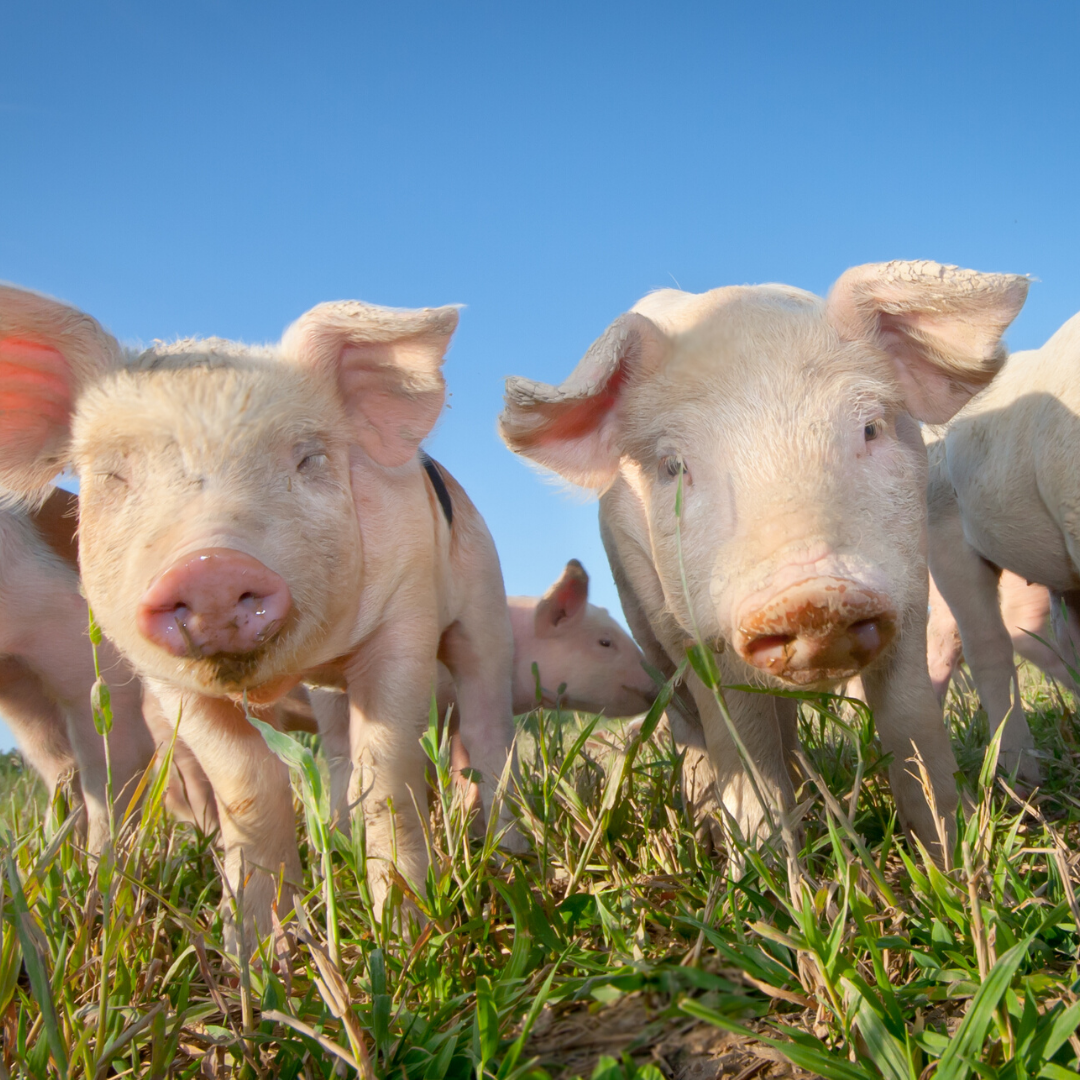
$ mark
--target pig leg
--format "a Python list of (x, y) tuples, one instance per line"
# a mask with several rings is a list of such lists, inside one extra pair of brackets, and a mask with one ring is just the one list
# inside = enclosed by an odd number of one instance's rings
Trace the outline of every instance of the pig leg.
[(1003, 618), (998, 593), (999, 571), (980, 556), (964, 539), (958, 511), (952, 503), (952, 513), (931, 516), (929, 552), (931, 572), (942, 596), (955, 617), (960, 631), (963, 652), (992, 731), (1005, 724), (1000, 743), (1000, 758), (1003, 769), (1011, 774), (1015, 769), (1022, 782), (1035, 786), (1041, 779), (1038, 763), (1031, 753), (1034, 743), (1024, 715), (1013, 651), (1013, 643)]
[(910, 760), (917, 749), (926, 768), (938, 815), (944, 820), (947, 839), (950, 844), (955, 833), (955, 814), (958, 798), (954, 774), (957, 768), (946, 727), (927, 671), (925, 625), (921, 609), (908, 615), (895, 652), (888, 663), (863, 670), (863, 682), (882, 745), (894, 757), (890, 766), (890, 781), (901, 824), (916, 835), (936, 860), (943, 863), (948, 854), (941, 851), (938, 828), (923, 788), (918, 769)]
[[(606, 513), (600, 513), (600, 531), (628, 626), (650, 665), (670, 680), (685, 653), (684, 649), (675, 650), (679, 634), (676, 626), (666, 627), (671, 652), (661, 643), (650, 622), (648, 609), (662, 614), (666, 607), (661, 585), (648, 555), (639, 545), (628, 540), (620, 545)], [(693, 696), (684, 684), (677, 687), (665, 715), (677, 751), (683, 754), (681, 781), (684, 804), (702, 842), (708, 837), (716, 848), (723, 848), (723, 837), (715, 774), (706, 743), (701, 721)]]
[[(793, 741), (796, 722), (796, 703), (790, 699), (727, 690), (724, 697), (733, 726), (756, 769), (758, 781), (756, 788), (714, 695), (693, 676), (690, 684), (701, 717), (719, 801), (725, 811), (725, 820), (733, 820), (743, 838), (751, 842), (768, 837), (767, 814), (776, 826), (780, 824), (780, 815), (794, 804), (794, 795), (785, 752)], [(724, 672), (724, 682), (745, 681), (739, 677), (732, 679), (729, 672)]]
[(350, 830), (349, 786), (353, 769), (350, 745), (350, 711), (348, 694), (336, 690), (308, 687), (308, 694), (312, 710), (315, 716), (330, 777), (331, 789), (331, 810), (337, 826), (348, 836)]
[(65, 719), (56, 703), (47, 693), (38, 678), (20, 661), (13, 657), (0, 657), (0, 712), (15, 735), (21, 753), (27, 762), (41, 777), (50, 792), (54, 790), (66, 771), (76, 769), (75, 758), (67, 735)]
[(952, 678), (963, 657), (963, 648), (959, 629), (954, 616), (932, 577), (929, 582), (929, 612), (927, 628), (928, 649), (927, 654), (929, 673), (934, 690), (939, 702), (943, 704)]
[(160, 756), (171, 743), (173, 747), (172, 766), (164, 800), (166, 809), (179, 820), (192, 823), (206, 833), (216, 832), (218, 825), (217, 806), (210, 781), (185, 742), (177, 736), (173, 743), (175, 723), (166, 718), (158, 698), (147, 688), (144, 693), (143, 714)]
[[(505, 605), (489, 619), (491, 603), (483, 605), (465, 604), (466, 614), (445, 631), (441, 642), (440, 657), (450, 671), (454, 681), (458, 706), (458, 732), (451, 735), (451, 757), (457, 771), (464, 765), (480, 773), (478, 784), (485, 818), (489, 822), (498, 789), (514, 739), (512, 692), (513, 640)], [(506, 829), (502, 845), (512, 851), (524, 851), (524, 839), (517, 830), (512, 816), (504, 803), (499, 809), (498, 827)]]
[(1074, 693), (1080, 693), (1075, 676), (1080, 670), (1080, 592), (1049, 593), (1051, 627), (1057, 647), (1054, 659), (1061, 674), (1049, 668), (1043, 669), (1073, 689)]
[(409, 632), (424, 624), (435, 626), (434, 620), (390, 621), (378, 638), (367, 644), (346, 670), (350, 711), (349, 733), (352, 767), (347, 803), (361, 806), (364, 817), (370, 883), (376, 911), (380, 916), (390, 887), (389, 867), (392, 863), (410, 887), (423, 893), (428, 865), (426, 834), (421, 816), (426, 806), (425, 757), (419, 740), (425, 728), (429, 701), (436, 682), (436, 642)]
[(243, 899), (245, 923), (264, 935), (271, 930), (271, 906), (278, 892), (279, 879), (284, 878), (283, 901), (288, 907), (290, 892), (301, 883), (301, 871), (295, 837), (296, 823), (287, 767), (272, 753), (259, 732), (248, 721), (241, 706), (227, 700), (184, 693), (155, 680), (148, 684), (159, 700), (165, 717), (180, 716), (180, 733), (212, 785), (218, 808), (228, 890), (223, 899), (223, 914), (226, 921), (227, 947), (236, 951), (239, 943), (227, 892), (237, 895), (241, 882), (241, 866), (246, 874)]

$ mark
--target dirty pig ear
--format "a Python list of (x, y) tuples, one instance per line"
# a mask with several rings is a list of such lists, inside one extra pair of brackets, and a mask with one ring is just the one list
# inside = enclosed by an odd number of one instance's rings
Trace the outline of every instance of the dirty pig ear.
[(282, 340), (282, 353), (295, 361), (327, 369), (335, 377), (362, 449), (379, 464), (389, 467), (401, 466), (412, 457), (437, 420), (445, 400), (445, 384), (440, 368), (458, 320), (458, 310), (453, 306), (413, 310), (391, 309), (354, 301), (325, 303), (310, 310), (288, 329)]
[(993, 378), (1003, 363), (1007, 352), (1000, 337), (1024, 304), (1029, 284), (1028, 278), (1016, 275), (988, 274), (926, 261), (870, 264), (849, 269), (834, 284), (827, 301), (827, 316), (845, 340), (868, 339), (884, 349), (893, 361), (903, 397), (912, 416), (928, 423), (943, 423)]
[(582, 619), (587, 606), (589, 578), (581, 563), (573, 558), (567, 564), (561, 576), (549, 589), (537, 604), (535, 615), (534, 628), (538, 638), (552, 633), (558, 627), (566, 628)]
[(41, 496), (67, 461), (72, 413), (82, 389), (121, 358), (119, 344), (95, 320), (71, 307), (46, 297), (10, 286), (0, 285), (0, 487), (28, 497)]
[(558, 387), (518, 377), (506, 379), (505, 407), (499, 419), (499, 431), (509, 448), (578, 485), (602, 489), (614, 479), (620, 462), (617, 427), (617, 405), (626, 382), (636, 371), (655, 370), (666, 353), (667, 339), (650, 319), (633, 312), (620, 316), (590, 348), (569, 377)]

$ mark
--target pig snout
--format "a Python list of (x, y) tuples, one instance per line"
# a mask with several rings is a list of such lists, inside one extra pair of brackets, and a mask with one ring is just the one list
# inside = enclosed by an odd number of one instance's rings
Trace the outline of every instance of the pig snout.
[(251, 556), (224, 547), (199, 550), (166, 570), (148, 588), (137, 608), (137, 625), (142, 636), (175, 656), (202, 657), (224, 654), (249, 654), (270, 640), (282, 627), (293, 604), (288, 586), (280, 576)]
[(896, 633), (896, 613), (888, 597), (851, 579), (818, 578), (797, 583), (745, 604), (737, 623), (736, 650), (747, 663), (787, 682), (802, 685), (845, 679), (857, 674), (889, 645)]

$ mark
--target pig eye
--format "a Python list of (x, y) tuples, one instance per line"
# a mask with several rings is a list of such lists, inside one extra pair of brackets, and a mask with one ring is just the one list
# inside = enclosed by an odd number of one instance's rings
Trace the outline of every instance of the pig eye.
[(872, 441), (878, 437), (883, 427), (883, 422), (880, 418), (871, 421), (864, 426), (864, 437), (866, 442)]
[(305, 455), (297, 466), (297, 471), (302, 473), (310, 471), (317, 468), (322, 465), (327, 461), (327, 454), (322, 452), (316, 452)]
[(598, 642), (599, 645), (606, 648), (610, 648), (612, 645), (612, 641), (607, 638), (601, 638)]
[(96, 478), (106, 483), (117, 484), (128, 487), (128, 479), (118, 472), (102, 471), (94, 474)]
[(690, 483), (690, 471), (684, 460), (679, 455), (668, 455), (660, 459), (659, 468), (660, 478), (665, 481), (674, 480), (681, 474), (686, 476), (686, 482)]

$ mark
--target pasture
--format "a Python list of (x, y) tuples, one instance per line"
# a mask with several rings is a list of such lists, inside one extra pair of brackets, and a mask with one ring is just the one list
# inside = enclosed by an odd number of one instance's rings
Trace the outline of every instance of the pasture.
[(797, 812), (803, 831), (779, 829), (773, 850), (710, 851), (681, 808), (677, 756), (655, 709), (638, 737), (591, 717), (542, 710), (518, 720), (523, 779), (518, 811), (532, 850), (523, 858), (498, 855), (495, 836), (470, 840), (433, 720), (425, 739), (434, 785), (430, 817), (431, 869), (423, 895), (413, 897), (427, 923), (404, 937), (370, 913), (361, 828), (349, 838), (329, 827), (328, 799), (315, 740), (276, 736), (275, 747), (290, 758), (307, 895), (297, 911), (279, 911), (275, 932), (250, 963), (224, 954), (214, 842), (163, 814), (160, 785), (148, 777), (141, 821), (115, 807), (115, 843), (96, 866), (81, 851), (63, 792), (50, 804), (36, 778), (13, 755), (2, 762), (0, 1077), (360, 1077), (636, 1080), (821, 1076), (845, 1080), (989, 1077), (1058, 1079), (1079, 1076), (1080, 722), (1055, 687), (1025, 671), (1025, 696), (1048, 779), (1030, 801), (993, 777), (983, 715), (970, 692), (954, 687), (945, 709), (970, 801), (951, 869), (940, 873), (899, 833), (871, 717), (836, 698), (805, 694), (799, 710), (805, 751)]

